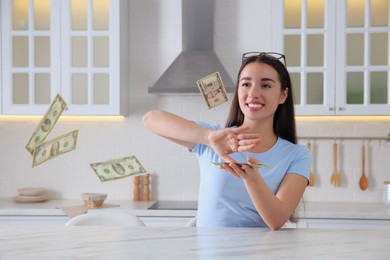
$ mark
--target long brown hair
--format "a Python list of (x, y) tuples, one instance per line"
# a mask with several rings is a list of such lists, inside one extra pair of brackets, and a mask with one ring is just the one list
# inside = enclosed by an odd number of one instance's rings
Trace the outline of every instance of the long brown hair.
[[(288, 89), (288, 93), (287, 98), (284, 103), (279, 105), (275, 113), (273, 125), (273, 129), (276, 135), (292, 143), (296, 144), (297, 142), (295, 118), (292, 85), (290, 76), (284, 64), (280, 60), (268, 55), (265, 53), (261, 53), (258, 55), (244, 59), (238, 73), (236, 84), (236, 87), (229, 114), (226, 123), (225, 127), (240, 126), (244, 123), (244, 115), (240, 108), (238, 98), (239, 79), (242, 71), (247, 64), (254, 62), (267, 64), (275, 69), (278, 74), (281, 85), (281, 91)], [(298, 222), (296, 214), (298, 209), (295, 209), (293, 213), (289, 218), (289, 222), (294, 223)]]
[(240, 108), (238, 100), (238, 92), (240, 75), (245, 66), (250, 63), (255, 62), (267, 64), (275, 69), (279, 76), (279, 79), (281, 83), (281, 91), (288, 89), (288, 93), (287, 98), (284, 103), (279, 105), (275, 113), (273, 125), (273, 129), (276, 135), (295, 144), (297, 143), (294, 107), (291, 78), (284, 64), (277, 59), (262, 52), (260, 55), (252, 56), (243, 60), (242, 64), (239, 70), (236, 83), (236, 87), (230, 110), (225, 126), (227, 127), (240, 126), (244, 123), (244, 115)]

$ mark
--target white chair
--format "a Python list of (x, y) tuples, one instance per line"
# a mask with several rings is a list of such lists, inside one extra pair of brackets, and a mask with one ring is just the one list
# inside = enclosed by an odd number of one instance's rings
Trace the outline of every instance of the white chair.
[(196, 227), (197, 219), (197, 217), (195, 217), (191, 219), (185, 224), (185, 227)]
[(136, 216), (128, 214), (115, 212), (102, 212), (98, 213), (88, 213), (76, 216), (70, 219), (64, 226), (134, 226), (145, 226), (144, 222)]

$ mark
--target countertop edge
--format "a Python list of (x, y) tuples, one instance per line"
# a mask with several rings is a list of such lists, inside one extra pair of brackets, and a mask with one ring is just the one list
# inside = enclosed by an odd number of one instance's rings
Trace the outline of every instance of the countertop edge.
[[(354, 203), (332, 202), (306, 202), (303, 207), (299, 207), (297, 218), (300, 219), (352, 219), (375, 220), (381, 220), (390, 221), (390, 208), (382, 203)], [(45, 202), (35, 203), (19, 203), (15, 202), (10, 199), (0, 199), (0, 217), (19, 217), (50, 216), (67, 217), (66, 213), (61, 208), (78, 207), (83, 206), (81, 200), (50, 200)], [(114, 206), (109, 207), (88, 209), (91, 212), (105, 211), (122, 212), (136, 215), (140, 217), (181, 217), (190, 218), (196, 216), (197, 210), (184, 210), (180, 209), (176, 210), (164, 210), (148, 209), (155, 201), (144, 202), (144, 201), (137, 202), (129, 200), (114, 200), (106, 202)]]

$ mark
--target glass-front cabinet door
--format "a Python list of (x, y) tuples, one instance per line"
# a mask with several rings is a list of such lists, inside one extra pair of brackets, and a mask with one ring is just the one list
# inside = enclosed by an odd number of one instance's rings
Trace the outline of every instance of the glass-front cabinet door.
[(390, 28), (389, 23), (389, 0), (279, 0), (274, 2), (274, 7), (283, 15), (275, 18), (274, 37), (274, 45), (277, 50), (286, 53), (288, 70), (290, 71), (293, 83), (297, 115), (390, 115), (390, 106), (389, 45)]
[(65, 114), (74, 115), (113, 115), (126, 114), (123, 98), (126, 93), (127, 85), (120, 76), (121, 66), (120, 51), (126, 43), (126, 37), (125, 22), (121, 24), (122, 12), (126, 11), (126, 1), (112, 0), (5, 0), (1, 2), (2, 18), (2, 114), (41, 114), (45, 112), (56, 94), (60, 93), (69, 106)]
[[(345, 28), (340, 34), (341, 41), (337, 41), (337, 50), (344, 48), (345, 52), (340, 52), (336, 53), (336, 69), (339, 73), (335, 86), (342, 85), (346, 87), (337, 95), (339, 114), (362, 114), (369, 115), (373, 114), (390, 115), (390, 76), (388, 72), (390, 68), (389, 57), (389, 38), (390, 34), (389, 17), (389, 0), (347, 0), (336, 4), (344, 11), (337, 15), (345, 17), (340, 22), (340, 27)], [(338, 55), (343, 55), (344, 59), (337, 60)]]

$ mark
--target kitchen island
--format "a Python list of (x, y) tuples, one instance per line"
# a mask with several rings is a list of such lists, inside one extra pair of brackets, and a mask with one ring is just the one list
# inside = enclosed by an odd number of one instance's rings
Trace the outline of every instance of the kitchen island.
[[(310, 228), (323, 228), (360, 229), (364, 228), (369, 229), (386, 229), (390, 230), (390, 207), (380, 203), (359, 203), (331, 202), (306, 202), (299, 206), (298, 218), (299, 222), (296, 224), (288, 224), (287, 227)], [(0, 226), (63, 226), (70, 218), (62, 209), (82, 206), (82, 200), (50, 200), (38, 203), (17, 203), (8, 198), (6, 199), (0, 199)], [(87, 210), (92, 212), (107, 211), (125, 213), (135, 215), (141, 218), (147, 226), (169, 226), (178, 227), (183, 226), (196, 215), (197, 211), (193, 209), (150, 209), (155, 201), (148, 202), (127, 200), (107, 200), (107, 205), (114, 205), (110, 207), (96, 208)]]
[(388, 259), (390, 252), (390, 230), (355, 230), (307, 229), (284, 229), (276, 231), (258, 228), (192, 228), (124, 227), (84, 227), (74, 226), (72, 227), (0, 227), (0, 259), (162, 259), (263, 259), (304, 259), (370, 259)]

